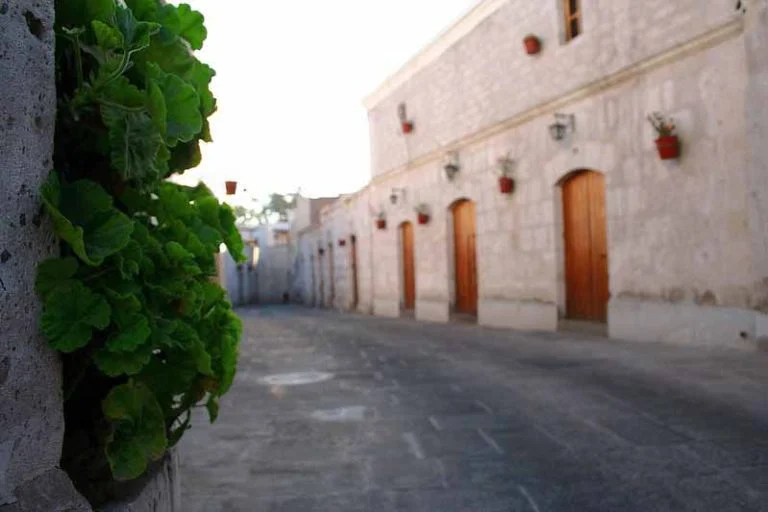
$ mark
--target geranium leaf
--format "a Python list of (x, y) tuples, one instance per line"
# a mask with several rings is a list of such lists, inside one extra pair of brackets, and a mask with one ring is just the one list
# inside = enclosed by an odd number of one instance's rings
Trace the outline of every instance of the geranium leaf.
[(41, 328), (51, 347), (65, 353), (72, 352), (86, 345), (91, 340), (94, 329), (105, 329), (110, 323), (111, 308), (104, 297), (95, 293), (78, 281), (71, 280), (58, 286), (46, 297), (41, 321)]
[(67, 281), (74, 276), (78, 268), (78, 264), (76, 259), (72, 257), (66, 258), (56, 258), (45, 260), (38, 265), (35, 286), (35, 290), (41, 297), (45, 297), (59, 285)]
[(188, 41), (193, 49), (197, 50), (201, 49), (207, 36), (207, 31), (204, 25), (204, 18), (202, 14), (194, 10), (187, 4), (180, 4), (177, 9), (178, 17), (180, 21), (180, 30), (179, 35)]
[(163, 412), (151, 390), (141, 382), (130, 381), (112, 389), (105, 399), (102, 406), (105, 417), (112, 422), (113, 427), (106, 446), (106, 453), (114, 478), (119, 481), (136, 478), (146, 470), (149, 461), (159, 459), (163, 454), (167, 445), (166, 433)]
[(43, 201), (52, 217), (57, 235), (68, 243), (79, 258), (89, 265), (98, 266), (109, 256), (119, 251), (128, 244), (134, 224), (122, 213), (112, 208), (112, 199), (101, 186), (89, 180), (82, 180), (69, 184), (60, 185), (57, 174), (53, 173), (42, 189)]

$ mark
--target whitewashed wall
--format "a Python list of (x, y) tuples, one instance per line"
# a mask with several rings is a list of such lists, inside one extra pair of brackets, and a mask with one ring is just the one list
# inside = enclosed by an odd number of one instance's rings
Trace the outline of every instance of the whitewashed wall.
[[(360, 264), (370, 275), (370, 298), (375, 315), (398, 316), (402, 299), (399, 223), (414, 221), (417, 301), (416, 317), (424, 320), (447, 321), (454, 301), (450, 207), (457, 199), (471, 199), (477, 206), (477, 254), (480, 324), (525, 329), (555, 330), (564, 311), (563, 239), (559, 182), (572, 171), (585, 168), (605, 174), (610, 285), (609, 330), (614, 337), (751, 347), (758, 337), (768, 335), (768, 278), (762, 269), (767, 237), (763, 212), (768, 208), (765, 195), (754, 191), (755, 184), (768, 182), (764, 144), (753, 136), (748, 126), (768, 125), (760, 91), (767, 49), (758, 35), (768, 27), (766, 1), (752, 1), (746, 23), (731, 1), (583, 0), (584, 34), (568, 44), (561, 44), (559, 0), (538, 3), (510, 0), (432, 63), (416, 72), (399, 86), (374, 93), (370, 113), (374, 181), (362, 193), (326, 212), (318, 232), (329, 238), (349, 223), (367, 221), (369, 237), (358, 240), (372, 256), (370, 265)], [(656, 110), (675, 118), (683, 144), (681, 159), (671, 162), (659, 161), (647, 115)], [(516, 162), (516, 192), (510, 197), (499, 194), (493, 164), (507, 152)], [(547, 132), (555, 111), (575, 115), (576, 132), (560, 143), (553, 141)], [(458, 150), (462, 170), (452, 183), (443, 176), (441, 160), (447, 149)], [(404, 100), (417, 129), (405, 137), (399, 130), (395, 107)], [(532, 58), (523, 53), (521, 39), (529, 31), (544, 39), (543, 54)], [(388, 225), (385, 231), (370, 229), (371, 210), (382, 206), (387, 210)], [(424, 201), (433, 209), (430, 225), (416, 225), (413, 206)], [(392, 207), (388, 199), (392, 188), (405, 188), (405, 202)], [(337, 284), (337, 307), (345, 307), (340, 288)]]

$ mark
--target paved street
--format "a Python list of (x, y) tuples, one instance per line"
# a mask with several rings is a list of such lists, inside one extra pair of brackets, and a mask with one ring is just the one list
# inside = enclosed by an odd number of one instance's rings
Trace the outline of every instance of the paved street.
[(653, 344), (625, 343), (582, 335), (523, 333), (486, 329), (471, 325), (436, 325), (288, 307), (240, 310), (246, 325), (237, 379), (222, 404), (219, 422), (209, 427), (203, 413), (181, 443), (184, 511), (194, 512), (312, 512), (405, 511), (414, 512), (605, 511), (768, 511), (768, 355), (736, 351), (710, 351)]

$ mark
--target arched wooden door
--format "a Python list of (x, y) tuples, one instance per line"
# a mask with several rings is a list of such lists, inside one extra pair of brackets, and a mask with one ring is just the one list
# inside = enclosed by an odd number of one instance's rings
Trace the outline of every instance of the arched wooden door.
[(454, 242), (455, 256), (456, 311), (462, 313), (477, 314), (478, 295), (475, 240), (476, 242), (476, 219), (475, 204), (468, 200), (462, 200), (453, 207)]
[(605, 188), (603, 175), (597, 172), (584, 170), (576, 173), (562, 185), (565, 247), (566, 285), (566, 313), (568, 318), (588, 321), (603, 322), (607, 321), (607, 307), (609, 296), (606, 223), (605, 204)]
[(352, 235), (350, 238), (350, 256), (351, 262), (352, 284), (352, 309), (357, 309), (359, 302), (359, 286), (358, 282), (357, 253), (356, 236)]
[(334, 307), (335, 295), (335, 264), (334, 257), (333, 244), (329, 242), (328, 246), (328, 250), (329, 258), (328, 256), (329, 268), (329, 307)]
[(416, 286), (415, 282), (414, 251), (414, 239), (413, 226), (411, 222), (406, 222), (400, 225), (400, 234), (402, 250), (403, 293), (403, 307), (406, 311), (415, 309)]

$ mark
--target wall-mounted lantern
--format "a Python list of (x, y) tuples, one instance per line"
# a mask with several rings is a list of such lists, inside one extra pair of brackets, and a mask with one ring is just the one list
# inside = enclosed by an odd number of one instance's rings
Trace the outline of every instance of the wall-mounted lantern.
[(571, 114), (563, 114), (555, 113), (555, 123), (549, 126), (549, 131), (553, 140), (560, 141), (564, 139), (570, 130), (571, 133), (575, 132), (575, 115)]
[(404, 134), (409, 134), (413, 131), (414, 127), (414, 123), (408, 119), (407, 115), (407, 111), (405, 103), (400, 103), (398, 106), (398, 117), (400, 121), (401, 125), (401, 129)]
[(454, 179), (456, 174), (460, 171), (460, 167), (459, 156), (457, 152), (451, 152), (446, 155), (443, 162), (443, 169), (445, 173), (448, 180), (451, 181)]
[(403, 188), (392, 188), (390, 196), (390, 201), (392, 205), (396, 205), (400, 197), (404, 197), (407, 191)]

